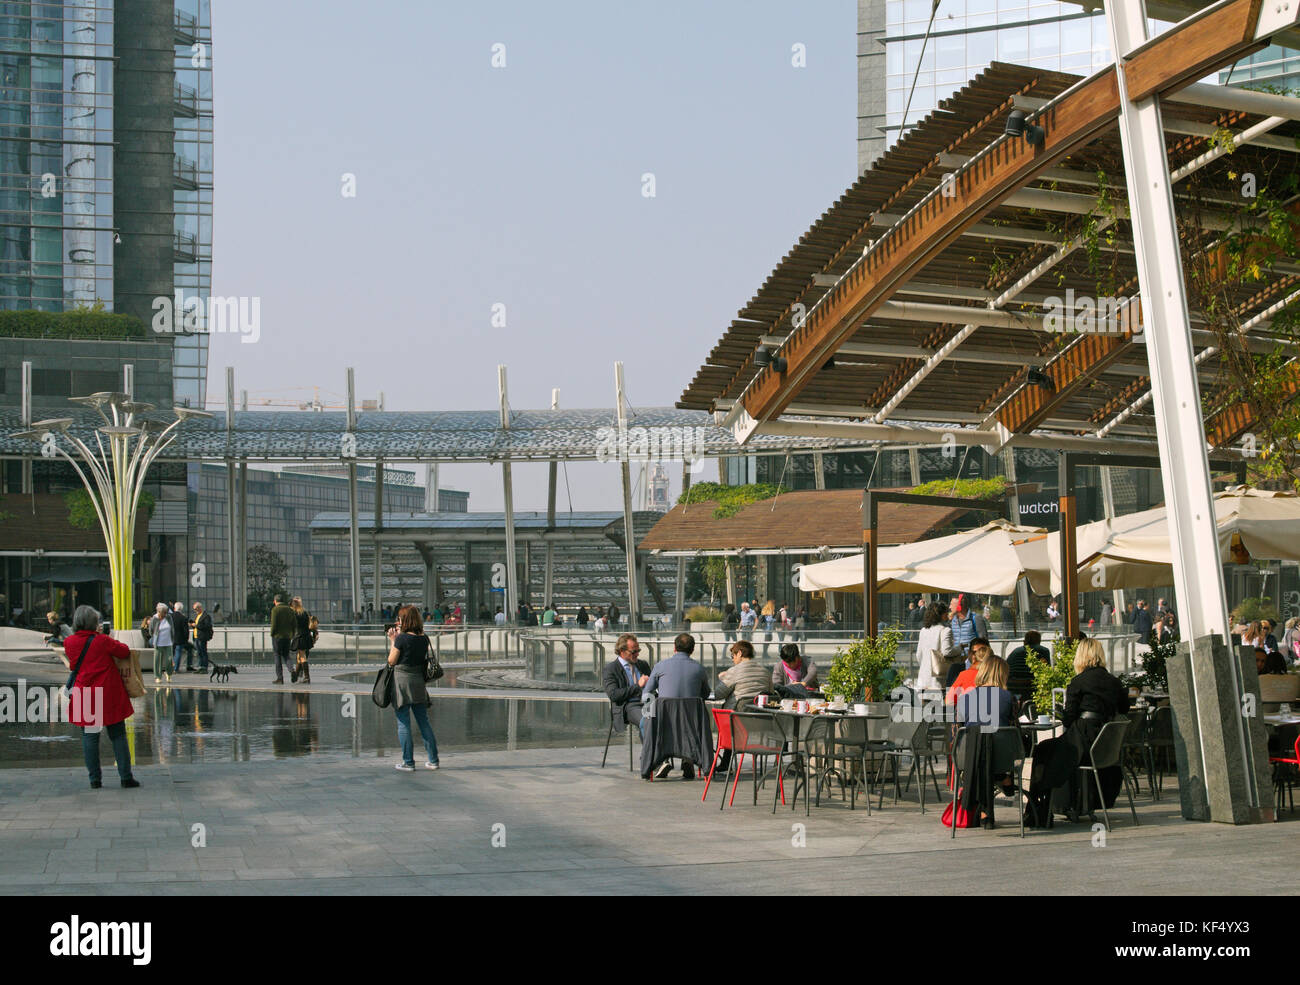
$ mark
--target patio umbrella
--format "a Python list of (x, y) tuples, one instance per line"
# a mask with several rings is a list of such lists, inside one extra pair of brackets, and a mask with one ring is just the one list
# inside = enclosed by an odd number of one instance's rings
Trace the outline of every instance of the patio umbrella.
[[(1173, 583), (1172, 557), (1166, 508), (1159, 507), (1143, 512), (1087, 524), (1077, 528), (1077, 550), (1081, 589), (1086, 590), (1098, 584), (1105, 589), (1166, 586)], [(1271, 560), (1300, 561), (1300, 497), (1290, 491), (1266, 491), (1237, 486), (1214, 495), (1220, 557), (1243, 562), (1253, 557)], [(1047, 538), (1053, 593), (1060, 592), (1059, 551), (1059, 532)]]
[[(1046, 543), (1046, 530), (1036, 527), (1022, 527), (1000, 519), (970, 531), (939, 538), (882, 548), (877, 551), (877, 591), (883, 593), (966, 591), (983, 595), (1011, 595), (1020, 577), (1028, 577), (1037, 592), (1046, 585), (1049, 570), (1045, 560), (1045, 548), (1031, 545)], [(862, 590), (862, 557), (860, 553), (801, 567), (798, 586), (805, 591)]]

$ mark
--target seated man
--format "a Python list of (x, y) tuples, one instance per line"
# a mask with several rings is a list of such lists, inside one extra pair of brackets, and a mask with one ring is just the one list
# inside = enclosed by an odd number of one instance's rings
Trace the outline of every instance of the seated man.
[(1009, 670), (1008, 690), (1020, 700), (1024, 700), (1032, 696), (1034, 689), (1034, 680), (1029, 659), (1034, 658), (1046, 664), (1050, 664), (1050, 651), (1041, 644), (1041, 637), (1038, 631), (1030, 630), (1025, 634), (1023, 645), (1014, 649), (1007, 655), (1006, 660)]
[(612, 703), (616, 722), (621, 719), (624, 726), (635, 725), (642, 728), (642, 699), (643, 689), (649, 680), (650, 668), (646, 662), (639, 659), (640, 647), (635, 635), (626, 633), (619, 636), (615, 644), (616, 659), (605, 665), (602, 676), (602, 687)]
[[(654, 694), (661, 698), (708, 698), (710, 693), (708, 676), (702, 665), (691, 658), (696, 643), (690, 634), (682, 633), (675, 638), (673, 656), (655, 665), (643, 690), (643, 694)], [(672, 766), (671, 760), (665, 760), (654, 773), (655, 778), (664, 778), (670, 774)], [(695, 778), (695, 764), (684, 759), (682, 770), (684, 779), (690, 780)]]

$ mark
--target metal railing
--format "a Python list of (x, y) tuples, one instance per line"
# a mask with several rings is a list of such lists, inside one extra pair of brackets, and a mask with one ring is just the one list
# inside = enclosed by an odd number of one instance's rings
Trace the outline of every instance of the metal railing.
[[(431, 627), (426, 630), (438, 660), (447, 664), (520, 665), (523, 659), (518, 632), (497, 627)], [(320, 636), (312, 652), (313, 662), (352, 664), (379, 663), (388, 652), (388, 641), (381, 626), (361, 627), (351, 624), (324, 625), (319, 626)], [(269, 627), (265, 625), (219, 625), (214, 628), (214, 638), (208, 643), (209, 659), (219, 662), (274, 663), (275, 657)]]
[(198, 167), (197, 163), (181, 155), (174, 155), (173, 164), (173, 175), (175, 180), (192, 185), (197, 186), (198, 180)]
[(196, 89), (174, 82), (173, 96), (174, 100), (174, 108), (184, 115), (193, 116), (197, 115), (198, 107), (198, 94)]
[(174, 233), (174, 252), (176, 256), (191, 259), (197, 258), (197, 241), (196, 237), (178, 231)]
[(194, 39), (197, 28), (197, 19), (195, 15), (177, 9), (174, 14), (174, 31), (177, 37), (185, 41), (190, 41)]

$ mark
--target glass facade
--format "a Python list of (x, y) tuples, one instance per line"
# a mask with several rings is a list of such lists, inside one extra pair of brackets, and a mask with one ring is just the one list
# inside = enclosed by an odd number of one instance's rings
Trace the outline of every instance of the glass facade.
[(1086, 75), (1110, 61), (1106, 22), (1102, 13), (1090, 14), (1073, 5), (1035, 0), (944, 0), (936, 14), (929, 41), (923, 44), (931, 9), (930, 0), (888, 0), (886, 7), (886, 144), (891, 145), (897, 138), (915, 76), (915, 88), (907, 114), (907, 123), (916, 123), (995, 60)]
[(79, 0), (60, 4), (0, 3), (0, 309), (58, 311), (98, 302), (113, 307), (113, 159), (114, 119), (113, 3), (109, 0)]
[[(188, 297), (198, 297), (206, 309), (211, 290), (213, 177), (213, 133), (211, 15), (209, 0), (177, 0), (175, 7), (174, 192), (175, 226), (174, 289)], [(208, 335), (179, 333), (174, 338), (174, 397), (176, 404), (202, 408), (206, 399)]]

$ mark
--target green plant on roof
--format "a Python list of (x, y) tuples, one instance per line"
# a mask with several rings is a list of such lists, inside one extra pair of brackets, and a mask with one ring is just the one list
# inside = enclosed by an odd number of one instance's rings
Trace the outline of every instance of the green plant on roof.
[(768, 483), (760, 483), (732, 486), (714, 482), (701, 482), (694, 484), (678, 498), (679, 504), (710, 502), (716, 504), (713, 513), (714, 518), (723, 519), (734, 516), (747, 505), (776, 497), (782, 491), (779, 486)]
[(974, 479), (941, 479), (923, 483), (910, 489), (909, 492), (920, 495), (978, 499), (996, 499), (1005, 495), (1009, 486), (1009, 481), (1003, 477)]

